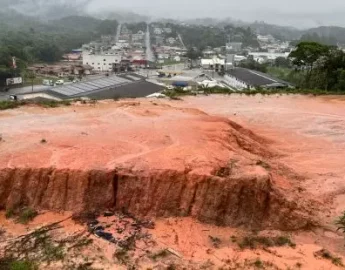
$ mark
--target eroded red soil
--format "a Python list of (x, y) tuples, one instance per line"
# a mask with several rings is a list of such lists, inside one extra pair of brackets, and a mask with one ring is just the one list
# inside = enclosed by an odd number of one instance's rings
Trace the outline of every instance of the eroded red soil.
[[(345, 209), (345, 162), (345, 102), (338, 98), (321, 98), (294, 96), (247, 97), (238, 95), (229, 97), (221, 96), (186, 98), (182, 101), (152, 101), (144, 100), (113, 102), (106, 101), (91, 105), (76, 104), (72, 106), (53, 109), (26, 107), (0, 113), (2, 140), (0, 144), (0, 206), (7, 209), (25, 204), (39, 209), (80, 212), (85, 210), (124, 209), (140, 217), (163, 217), (190, 216), (195, 219), (162, 219), (152, 234), (165, 245), (178, 250), (187, 261), (202, 263), (211, 260), (215, 267), (220, 267), (232, 257), (242, 262), (246, 259), (253, 260), (257, 256), (281, 269), (302, 264), (304, 269), (331, 269), (335, 267), (331, 262), (315, 258), (314, 252), (325, 247), (339, 254), (343, 252), (343, 238), (340, 232), (335, 231), (334, 221)], [(271, 253), (264, 251), (238, 251), (238, 247), (228, 241), (231, 235), (240, 236), (249, 232), (245, 229), (275, 229), (291, 231), (305, 229), (313, 231), (292, 233), (298, 249), (279, 248)], [(209, 242), (209, 234), (220, 236), (223, 244), (215, 250)], [(238, 227), (243, 229), (220, 229), (214, 225)], [(208, 223), (213, 225), (203, 225), (195, 220)], [(270, 236), (275, 231), (267, 231)]]

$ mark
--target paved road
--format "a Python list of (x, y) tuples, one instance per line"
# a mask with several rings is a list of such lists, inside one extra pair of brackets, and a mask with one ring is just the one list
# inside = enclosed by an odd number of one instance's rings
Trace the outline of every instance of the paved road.
[(178, 32), (178, 37), (180, 41), (180, 42), (184, 49), (186, 49), (186, 47), (183, 41), (182, 37)]
[(151, 46), (150, 36), (149, 25), (147, 25), (146, 40), (146, 46), (145, 44), (146, 48), (146, 58), (149, 62), (150, 61), (154, 62), (155, 60), (154, 54), (153, 54)]
[(117, 30), (115, 40), (117, 43), (119, 41), (120, 33), (121, 35), (122, 24), (120, 23), (117, 28)]

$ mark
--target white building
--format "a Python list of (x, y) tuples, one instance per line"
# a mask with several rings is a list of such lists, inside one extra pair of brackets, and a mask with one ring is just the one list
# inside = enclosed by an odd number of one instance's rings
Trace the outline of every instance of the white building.
[(143, 40), (145, 36), (145, 33), (144, 32), (140, 30), (141, 31), (139, 31), (135, 34), (132, 35), (132, 41), (136, 41)]
[(253, 58), (254, 60), (260, 62), (264, 60), (265, 59), (270, 60), (274, 60), (279, 57), (288, 58), (289, 54), (288, 52), (286, 53), (278, 53), (260, 52), (252, 52), (247, 55), (254, 57)]
[(229, 42), (227, 43), (226, 44), (226, 51), (232, 53), (240, 52), (242, 49), (242, 42)]
[(154, 34), (159, 35), (161, 35), (163, 32), (164, 31), (160, 28), (154, 28)]
[(201, 59), (201, 65), (203, 69), (211, 70), (215, 70), (216, 72), (220, 71), (225, 70), (225, 59), (214, 58), (212, 59)]
[(165, 41), (170, 44), (174, 44), (176, 41), (176, 39), (172, 37), (170, 37)]
[(100, 54), (91, 54), (88, 52), (84, 52), (83, 55), (83, 64), (85, 65), (89, 65), (94, 68), (94, 71), (103, 72), (108, 72), (113, 70), (113, 66), (114, 64), (118, 64), (120, 63), (122, 59), (121, 55), (117, 54), (104, 54), (106, 53)]
[(275, 41), (275, 38), (271, 35), (257, 35), (257, 37), (258, 41), (266, 43), (270, 43)]

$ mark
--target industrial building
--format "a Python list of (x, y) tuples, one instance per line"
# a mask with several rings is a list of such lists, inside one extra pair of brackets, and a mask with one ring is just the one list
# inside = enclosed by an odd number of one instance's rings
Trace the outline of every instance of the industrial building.
[(128, 73), (124, 74), (108, 76), (104, 76), (104, 78), (66, 85), (59, 87), (53, 87), (48, 90), (24, 94), (16, 96), (20, 100), (41, 98), (53, 100), (60, 100), (80, 98), (101, 99), (123, 98), (128, 97), (128, 98), (145, 97), (151, 94), (162, 91), (164, 87), (147, 81), (144, 77), (134, 73)]
[(267, 88), (291, 88), (295, 87), (291, 84), (282, 80), (273, 77), (261, 72), (244, 68), (240, 68), (236, 67), (236, 68), (228, 70), (225, 78), (227, 83), (234, 88), (239, 90), (248, 89), (253, 89), (257, 87)]

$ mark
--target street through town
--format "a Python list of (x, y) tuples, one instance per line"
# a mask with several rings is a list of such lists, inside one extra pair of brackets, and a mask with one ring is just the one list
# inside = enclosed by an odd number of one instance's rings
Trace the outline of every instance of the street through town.
[(149, 61), (155, 62), (153, 61), (155, 61), (153, 52), (152, 51), (150, 38), (150, 34), (149, 25), (147, 25), (146, 40), (145, 44), (146, 48), (146, 59)]

